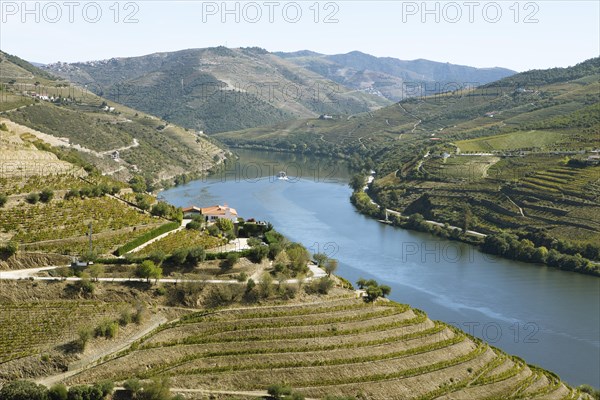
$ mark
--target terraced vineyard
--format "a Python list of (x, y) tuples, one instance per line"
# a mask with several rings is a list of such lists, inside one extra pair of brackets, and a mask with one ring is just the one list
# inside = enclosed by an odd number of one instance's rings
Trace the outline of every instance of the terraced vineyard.
[(264, 390), (270, 384), (284, 382), (306, 396), (316, 398), (332, 395), (361, 396), (371, 399), (490, 399), (494, 398), (529, 399), (576, 399), (580, 396), (551, 373), (529, 366), (522, 360), (509, 356), (450, 326), (431, 320), (421, 311), (391, 302), (379, 302), (374, 305), (352, 297), (336, 297), (319, 303), (241, 308), (212, 312), (191, 313), (158, 329), (110, 361), (68, 379), (67, 384), (94, 382), (103, 379), (123, 380), (133, 376), (145, 379), (156, 376), (169, 376), (174, 388), (238, 391)]
[[(108, 197), (100, 198), (74, 199), (34, 205), (24, 204), (8, 209), (0, 209), (0, 226), (2, 232), (14, 234), (14, 240), (25, 243), (66, 238), (85, 235), (88, 230), (87, 226), (89, 221), (93, 221), (93, 228), (96, 233), (108, 230), (115, 230), (123, 228), (156, 223), (157, 219), (125, 205), (118, 200)], [(60, 220), (60, 225), (56, 223)]]
[(109, 305), (93, 301), (54, 301), (38, 303), (0, 304), (0, 368), (2, 363), (15, 359), (31, 355), (45, 349), (50, 345), (58, 342), (65, 343), (76, 338), (78, 329), (83, 326), (87, 326), (106, 317), (114, 317), (118, 312), (114, 304)]
[(210, 249), (218, 246), (224, 244), (223, 240), (195, 230), (184, 229), (170, 234), (161, 240), (154, 242), (140, 250), (137, 254), (141, 256), (151, 254), (156, 251), (161, 251), (167, 254), (172, 254), (175, 249), (182, 248), (188, 248), (200, 246), (204, 247), (206, 249)]

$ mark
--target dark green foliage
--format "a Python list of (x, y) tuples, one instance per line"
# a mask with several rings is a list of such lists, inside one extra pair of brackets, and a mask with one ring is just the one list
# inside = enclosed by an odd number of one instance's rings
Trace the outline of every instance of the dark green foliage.
[(206, 260), (206, 252), (204, 248), (205, 247), (200, 246), (189, 249), (189, 250), (186, 260), (186, 261), (191, 264), (196, 264), (202, 262)]
[(227, 268), (232, 268), (238, 262), (240, 257), (239, 253), (235, 252), (232, 252), (228, 254), (224, 264), (225, 264)]
[(191, 221), (186, 225), (186, 229), (193, 230), (202, 230), (203, 225), (201, 222), (195, 221)]
[(45, 189), (41, 191), (39, 195), (39, 200), (44, 203), (48, 203), (49, 202), (53, 199), (54, 195), (54, 192), (50, 189)]
[[(545, 246), (536, 247), (532, 241), (525, 239), (521, 240), (515, 235), (503, 233), (487, 235), (481, 247), (482, 250), (488, 253), (522, 261), (545, 263), (550, 266), (565, 270), (581, 272), (596, 275), (600, 275), (600, 269), (595, 265), (578, 253), (574, 255), (564, 254), (554, 248), (547, 250)], [(590, 248), (591, 253), (595, 252)], [(555, 247), (561, 247), (555, 244)]]
[(367, 280), (363, 278), (359, 278), (357, 282), (358, 287), (365, 290), (367, 295), (365, 299), (368, 302), (374, 302), (377, 298), (382, 297), (388, 296), (391, 292), (391, 287), (387, 285), (379, 285), (378, 282), (373, 279)]
[(256, 263), (260, 263), (269, 253), (269, 247), (267, 246), (259, 245), (252, 247), (249, 251), (249, 255), (252, 261)]
[(324, 295), (328, 294), (331, 289), (334, 285), (333, 280), (328, 277), (322, 277), (324, 278), (315, 279), (311, 281), (304, 286), (306, 293), (311, 294), (319, 294)]
[(279, 400), (284, 398), (283, 397), (291, 394), (292, 393), (292, 389), (288, 386), (284, 384), (272, 384), (274, 385), (270, 385), (267, 389), (267, 393), (275, 399)]
[(48, 396), (46, 387), (42, 385), (38, 385), (29, 381), (15, 381), (5, 384), (0, 391), (0, 399), (5, 400), (48, 400)]
[(0, 208), (5, 207), (3, 206), (7, 203), (8, 199), (7, 195), (0, 193)]
[(596, 57), (580, 63), (573, 67), (561, 68), (554, 68), (543, 70), (532, 70), (517, 74), (486, 85), (485, 87), (499, 87), (510, 86), (514, 87), (537, 86), (560, 82), (565, 82), (581, 78), (586, 76), (600, 73), (600, 58)]
[(99, 387), (93, 386), (81, 385), (73, 386), (69, 388), (67, 399), (70, 400), (101, 400), (105, 397)]
[(68, 396), (68, 391), (67, 387), (63, 384), (54, 384), (48, 391), (48, 394), (49, 400), (67, 400)]
[(26, 196), (26, 201), (30, 204), (37, 204), (40, 199), (40, 197), (38, 193), (31, 193)]
[(173, 252), (169, 258), (169, 262), (178, 265), (182, 265), (186, 262), (189, 252), (189, 250), (185, 248), (178, 248)]
[(4, 258), (8, 258), (14, 255), (18, 252), (19, 246), (17, 242), (11, 240), (4, 246), (0, 246), (0, 256)]

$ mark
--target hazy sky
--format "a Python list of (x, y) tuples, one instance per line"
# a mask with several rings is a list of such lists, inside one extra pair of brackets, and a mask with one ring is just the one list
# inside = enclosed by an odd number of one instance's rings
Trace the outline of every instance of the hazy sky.
[(229, 47), (259, 46), (271, 51), (293, 51), (307, 49), (328, 54), (342, 53), (357, 50), (379, 56), (386, 56), (409, 60), (421, 58), (444, 62), (482, 67), (502, 66), (520, 71), (529, 69), (572, 65), (600, 54), (600, 1), (458, 1), (454, 2), (366, 1), (258, 1), (254, 2), (168, 1), (35, 1), (25, 2), (0, 0), (0, 49), (28, 60), (47, 63), (58, 61), (72, 62), (149, 54), (155, 52), (225, 45)]

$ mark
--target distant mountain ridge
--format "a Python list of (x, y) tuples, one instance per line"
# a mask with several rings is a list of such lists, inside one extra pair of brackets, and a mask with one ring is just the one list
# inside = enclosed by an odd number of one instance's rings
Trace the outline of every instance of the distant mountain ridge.
[(339, 84), (258, 48), (231, 49), (222, 47), (203, 49), (191, 49), (165, 53), (158, 53), (137, 57), (75, 63), (56, 63), (47, 67), (51, 72), (82, 85), (86, 85), (97, 94), (190, 128), (212, 133), (255, 126), (322, 114), (349, 114), (377, 109), (390, 103), (387, 99), (344, 87)]
[(291, 53), (279, 52), (275, 54), (334, 81), (356, 89), (364, 89), (371, 88), (373, 93), (378, 93), (393, 101), (399, 101), (412, 96), (427, 94), (423, 92), (437, 93), (447, 88), (466, 85), (471, 87), (478, 86), (510, 76), (517, 72), (509, 69), (496, 67), (490, 68), (481, 68), (438, 62), (422, 59), (407, 61), (389, 57), (377, 57), (357, 51), (350, 52), (345, 54), (325, 55), (306, 50)]
[[(405, 97), (419, 95), (426, 89), (436, 93), (458, 86), (483, 84), (511, 75), (513, 71), (502, 69), (480, 69), (421, 60), (403, 61), (390, 58), (379, 58), (355, 51), (344, 55), (327, 56), (307, 50), (291, 53), (272, 53), (257, 47), (230, 49), (222, 46), (217, 48), (191, 49), (135, 57), (73, 63), (56, 63), (46, 66), (51, 72), (82, 85), (87, 85), (95, 93), (192, 129), (205, 131), (209, 134), (242, 129), (324, 114), (348, 115), (375, 110)], [(455, 86), (446, 86), (451, 81)]]

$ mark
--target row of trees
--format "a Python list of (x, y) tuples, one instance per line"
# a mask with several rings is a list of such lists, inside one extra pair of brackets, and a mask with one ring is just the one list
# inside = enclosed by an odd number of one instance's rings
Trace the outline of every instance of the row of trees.
[(488, 253), (521, 261), (542, 263), (565, 270), (574, 271), (596, 275), (600, 275), (599, 268), (587, 259), (578, 254), (574, 255), (563, 254), (554, 248), (549, 250), (544, 246), (536, 247), (532, 241), (528, 239), (520, 239), (515, 235), (506, 233), (490, 234), (485, 239), (481, 247), (482, 250)]
[(64, 199), (69, 200), (74, 198), (78, 198), (82, 199), (87, 198), (94, 198), (101, 197), (105, 195), (110, 194), (114, 195), (120, 192), (120, 187), (116, 185), (112, 186), (112, 187), (104, 183), (99, 185), (87, 185), (80, 188), (72, 188), (65, 194)]
[(113, 392), (114, 386), (112, 382), (106, 381), (92, 386), (82, 385), (73, 386), (69, 388), (62, 384), (57, 384), (48, 389), (44, 385), (39, 385), (29, 381), (13, 381), (4, 385), (0, 391), (0, 399), (5, 400), (103, 400)]
[(35, 204), (41, 201), (43, 203), (48, 203), (52, 200), (54, 196), (54, 192), (50, 189), (45, 189), (40, 192), (35, 192), (31, 193), (26, 196), (26, 201), (31, 204)]
[[(0, 391), (0, 399), (5, 400), (103, 400), (108, 398), (114, 392), (114, 384), (109, 381), (103, 381), (94, 385), (78, 385), (67, 388), (64, 384), (57, 384), (48, 389), (44, 385), (39, 385), (29, 381), (20, 380), (6, 383)], [(142, 382), (135, 378), (125, 381), (123, 385), (124, 390), (120, 391), (119, 399), (128, 400), (182, 400), (185, 398), (181, 395), (172, 395), (170, 389), (170, 380), (166, 377), (157, 377), (148, 381)]]
[(384, 298), (391, 293), (391, 288), (387, 285), (380, 285), (377, 281), (373, 279), (367, 280), (361, 277), (356, 283), (360, 289), (365, 290), (367, 295), (365, 299), (368, 302), (373, 302), (380, 297)]

